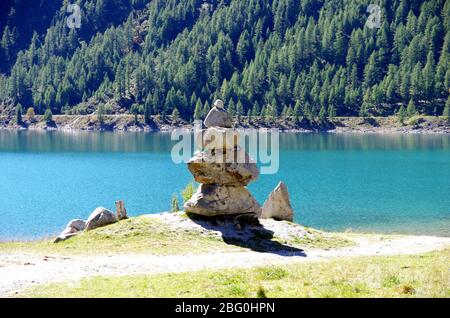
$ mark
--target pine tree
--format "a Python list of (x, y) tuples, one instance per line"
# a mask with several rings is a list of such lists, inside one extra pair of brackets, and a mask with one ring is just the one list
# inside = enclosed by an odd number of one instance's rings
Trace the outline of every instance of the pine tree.
[(233, 100), (229, 100), (231, 101), (229, 102), (227, 110), (229, 114), (232, 118), (234, 118), (236, 114), (236, 108), (235, 104)]
[(173, 112), (172, 113), (172, 121), (174, 122), (178, 122), (178, 121), (180, 117), (180, 113), (177, 108), (174, 108)]
[(130, 112), (133, 114), (134, 118), (134, 124), (137, 125), (139, 121), (138, 120), (139, 110), (139, 106), (137, 104), (133, 104), (130, 109)]
[(360, 108), (359, 115), (359, 116), (364, 118), (368, 117), (369, 114), (368, 109), (368, 104), (365, 102), (363, 102)]
[(322, 106), (319, 112), (318, 118), (320, 122), (321, 122), (325, 121), (326, 117), (326, 111), (325, 106)]
[[(198, 99), (211, 102), (216, 96), (226, 102), (242, 100), (244, 116), (257, 103), (266, 107), (257, 113), (280, 112), (286, 104), (285, 115), (290, 106), (300, 101), (304, 108), (293, 112), (314, 118), (323, 105), (330, 115), (331, 105), (339, 115), (358, 115), (365, 91), (370, 90), (372, 96), (366, 105), (370, 112), (382, 115), (394, 114), (398, 103), (407, 104), (412, 98), (422, 112), (429, 114), (448, 97), (450, 82), (449, 58), (450, 44), (449, 1), (380, 1), (383, 14), (382, 26), (377, 31), (362, 27), (361, 15), (355, 15), (361, 8), (356, 2), (275, 0), (229, 1), (208, 1), (151, 1), (145, 6), (143, 0), (123, 1), (87, 0), (83, 2), (83, 27), (79, 30), (67, 30), (60, 16), (60, 3), (53, 1), (31, 1), (28, 9), (42, 18), (35, 19), (17, 10), (4, 19), (0, 36), (0, 105), (7, 105), (5, 113), (13, 113), (15, 103), (33, 107), (39, 115), (49, 108), (55, 113), (76, 111), (85, 114), (88, 105), (80, 102), (92, 101), (117, 105), (120, 113), (134, 103), (144, 104), (143, 114), (171, 114), (176, 106), (182, 118), (199, 117)], [(147, 21), (144, 40), (134, 18), (137, 14)], [(26, 27), (18, 25), (18, 14), (28, 23)], [(16, 0), (11, 9), (21, 5)]]
[(236, 108), (236, 114), (237, 122), (239, 123), (244, 113), (243, 105), (241, 101), (238, 101)]
[(404, 106), (402, 105), (398, 111), (397, 114), (397, 118), (400, 124), (401, 123), (403, 126), (404, 122), (404, 121), (407, 115), (406, 111)]
[(210, 111), (211, 110), (210, 105), (208, 101), (206, 101), (203, 107), (203, 115), (205, 118)]
[(328, 117), (332, 118), (335, 117), (336, 117), (336, 110), (334, 106), (335, 105), (330, 105), (328, 109)]
[(22, 118), (23, 109), (21, 104), (20, 103), (16, 105), (16, 112), (15, 114), (16, 122), (19, 126), (20, 125), (23, 123)]
[(203, 118), (203, 106), (201, 101), (200, 98), (197, 101), (194, 112), (194, 119), (199, 120)]
[(446, 121), (450, 121), (450, 95), (447, 99), (443, 112), (442, 116), (448, 120)]
[(410, 99), (410, 100), (407, 107), (406, 111), (407, 115), (411, 117), (412, 116), (416, 115), (417, 114), (417, 110), (414, 102), (413, 99)]
[(102, 104), (100, 104), (97, 110), (97, 114), (96, 112), (97, 117), (97, 121), (102, 125), (104, 124), (104, 121), (105, 117), (104, 119), (105, 112), (104, 105)]
[(152, 109), (151, 101), (152, 99), (151, 95), (148, 95), (146, 99), (146, 101), (144, 105), (144, 120), (146, 124), (150, 124), (152, 121), (151, 117), (152, 113), (151, 109)]
[(260, 112), (259, 106), (257, 102), (255, 102), (252, 108), (251, 112), (251, 116), (255, 118), (259, 116)]
[(53, 116), (52, 112), (50, 108), (47, 108), (45, 112), (43, 118), (45, 122), (46, 120), (46, 123), (51, 123), (53, 120)]

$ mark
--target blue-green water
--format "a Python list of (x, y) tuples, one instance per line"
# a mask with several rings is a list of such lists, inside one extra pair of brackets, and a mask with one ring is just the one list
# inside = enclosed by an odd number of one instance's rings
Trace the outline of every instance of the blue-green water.
[[(261, 204), (280, 179), (286, 182), (289, 188), (297, 222), (315, 228), (338, 231), (349, 229), (368, 232), (430, 234), (450, 236), (450, 135), (290, 134), (281, 134), (280, 171), (275, 175), (264, 175), (249, 187)], [(95, 207), (104, 206), (114, 210), (114, 200), (123, 199), (130, 215), (168, 211), (173, 192), (179, 192), (192, 178), (184, 164), (176, 165), (171, 161), (170, 152), (172, 144), (169, 134), (74, 132), (22, 132), (0, 131), (0, 240), (36, 238), (56, 234), (72, 218), (86, 218)]]

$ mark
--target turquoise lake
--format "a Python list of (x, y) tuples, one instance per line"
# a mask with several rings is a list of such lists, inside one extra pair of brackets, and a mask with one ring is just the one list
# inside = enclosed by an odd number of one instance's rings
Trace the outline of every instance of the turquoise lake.
[[(311, 227), (332, 231), (352, 230), (362, 232), (401, 233), (450, 236), (450, 135), (308, 134), (283, 133), (280, 139), (280, 169), (276, 175), (263, 175), (249, 188), (261, 204), (280, 180), (284, 180), (290, 191), (292, 204), (296, 212), (294, 221)], [(170, 153), (173, 143), (168, 133), (59, 132), (13, 131), (0, 131), (0, 240), (31, 239), (50, 236), (60, 232), (71, 218), (86, 218), (98, 205), (115, 210), (114, 201), (123, 198), (130, 216), (170, 210), (171, 197), (193, 179), (185, 164), (176, 165), (172, 162)]]

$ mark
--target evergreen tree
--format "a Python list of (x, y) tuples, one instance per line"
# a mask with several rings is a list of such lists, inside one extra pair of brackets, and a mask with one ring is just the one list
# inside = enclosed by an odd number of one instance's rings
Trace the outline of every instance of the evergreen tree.
[(320, 122), (321, 122), (325, 121), (326, 117), (326, 110), (324, 106), (322, 106), (319, 112), (318, 118)]
[(178, 122), (178, 121), (180, 117), (180, 113), (177, 108), (174, 108), (173, 112), (172, 113), (172, 118), (173, 122)]
[(21, 104), (20, 103), (16, 105), (16, 114), (15, 112), (16, 122), (19, 126), (20, 125), (23, 123), (22, 118), (23, 109)]
[(336, 111), (334, 105), (330, 105), (328, 109), (328, 117), (332, 118), (335, 117), (336, 117)]
[(194, 115), (194, 119), (199, 120), (203, 118), (203, 107), (202, 103), (200, 99), (198, 99), (195, 108)]
[(241, 101), (238, 101), (236, 108), (236, 114), (237, 122), (240, 122), (242, 115), (243, 117), (244, 112), (243, 105)]
[(410, 99), (410, 100), (407, 107), (406, 112), (408, 116), (412, 116), (417, 114), (417, 110), (414, 102), (413, 99)]
[[(365, 20), (360, 13), (361, 3), (352, 1), (322, 0), (295, 1), (291, 0), (213, 1), (186, 0), (147, 1), (83, 0), (83, 25), (81, 29), (69, 30), (64, 23), (65, 2), (49, 1), (11, 2), (11, 10), (0, 17), (0, 107), (5, 114), (15, 113), (14, 105), (18, 103), (32, 107), (41, 115), (48, 107), (55, 113), (86, 113), (87, 101), (111, 105), (121, 114), (135, 103), (143, 106), (144, 118), (151, 114), (171, 114), (176, 107), (182, 119), (205, 116), (205, 104), (198, 106), (198, 100), (211, 103), (216, 98), (221, 98), (227, 103), (240, 100), (242, 104), (242, 116), (248, 112), (261, 114), (286, 113), (295, 105), (293, 112), (299, 116), (317, 117), (322, 106), (330, 113), (332, 109), (340, 116), (358, 116), (362, 102), (370, 113), (384, 116), (394, 114), (399, 103), (407, 104), (412, 99), (426, 115), (443, 108), (449, 94), (450, 78), (449, 61), (450, 43), (448, 1), (430, 0), (425, 2), (400, 0), (379, 2), (383, 15), (381, 28), (372, 30), (364, 26)], [(257, 102), (263, 108), (252, 110)], [(28, 23), (19, 23), (18, 16)], [(369, 90), (370, 98), (364, 98)]]
[(227, 110), (231, 117), (232, 117), (233, 119), (236, 114), (236, 108), (235, 104), (233, 100), (229, 100), (231, 101), (229, 102)]
[(406, 111), (403, 105), (402, 105), (398, 111), (397, 114), (397, 118), (399, 122), (399, 123), (404, 124), (404, 121), (407, 115)]
[(208, 101), (206, 101), (203, 107), (203, 113), (205, 118), (210, 111), (211, 110), (210, 105)]
[(51, 123), (53, 120), (53, 116), (52, 112), (50, 108), (47, 108), (44, 114), (43, 118), (46, 123)]
[(144, 105), (144, 122), (147, 124), (151, 124), (152, 122), (152, 117), (151, 119), (152, 112), (151, 97), (149, 94)]
[(136, 126), (139, 122), (138, 118), (139, 112), (139, 106), (137, 104), (133, 104), (130, 109), (131, 114), (134, 116), (134, 123)]
[(442, 116), (448, 120), (446, 121), (450, 121), (450, 95), (447, 99), (443, 112)]
[(105, 109), (103, 104), (100, 104), (97, 110), (97, 114), (96, 112), (97, 117), (97, 121), (102, 125), (104, 124)]

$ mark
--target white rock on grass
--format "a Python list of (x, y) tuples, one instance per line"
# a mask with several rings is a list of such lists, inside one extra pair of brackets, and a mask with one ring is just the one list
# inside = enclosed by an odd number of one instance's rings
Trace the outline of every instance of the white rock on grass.
[(71, 227), (74, 228), (79, 231), (83, 231), (85, 229), (86, 225), (86, 221), (80, 219), (77, 219), (70, 221), (67, 226), (67, 227)]
[(86, 222), (86, 226), (85, 230), (88, 231), (101, 227), (112, 224), (117, 222), (117, 218), (113, 212), (102, 207), (99, 207), (93, 211)]
[(66, 227), (54, 241), (56, 243), (67, 240), (68, 239), (76, 235), (85, 229), (87, 223), (83, 220), (76, 219), (71, 221), (70, 221)]

